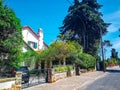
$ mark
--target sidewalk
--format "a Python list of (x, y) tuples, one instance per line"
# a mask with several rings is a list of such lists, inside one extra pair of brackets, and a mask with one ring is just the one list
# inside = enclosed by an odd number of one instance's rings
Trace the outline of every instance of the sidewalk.
[(100, 71), (93, 71), (95, 72), (90, 72), (82, 74), (79, 76), (75, 76), (59, 80), (57, 82), (53, 83), (47, 83), (40, 85), (35, 86), (28, 88), (22, 90), (83, 90), (79, 88), (81, 88), (86, 85), (94, 81), (99, 78), (106, 76), (108, 73), (106, 73), (108, 72), (104, 73)]

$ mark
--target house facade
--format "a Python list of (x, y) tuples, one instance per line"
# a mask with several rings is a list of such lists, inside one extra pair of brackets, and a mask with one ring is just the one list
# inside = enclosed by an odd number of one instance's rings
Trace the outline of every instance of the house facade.
[(47, 45), (43, 40), (43, 32), (41, 28), (38, 29), (38, 33), (35, 33), (29, 26), (25, 26), (22, 28), (22, 32), (24, 43), (23, 52), (29, 51), (28, 50), (29, 48), (33, 49), (35, 51), (40, 51), (46, 49), (48, 46)]
[[(38, 33), (36, 33), (28, 26), (24, 26), (22, 29), (23, 40), (24, 42), (24, 47), (22, 48), (23, 52), (27, 52), (29, 50), (37, 51), (41, 51), (49, 47), (48, 46), (44, 41), (43, 38), (43, 32), (41, 28), (38, 29)], [(29, 60), (29, 64), (30, 68), (31, 69), (35, 68), (36, 63), (34, 59), (35, 58), (31, 58), (31, 60)], [(21, 63), (21, 66), (26, 66), (25, 59), (24, 62)]]

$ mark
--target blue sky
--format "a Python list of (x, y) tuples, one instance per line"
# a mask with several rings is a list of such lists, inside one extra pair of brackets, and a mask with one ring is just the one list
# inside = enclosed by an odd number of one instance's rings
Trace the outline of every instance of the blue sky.
[[(56, 37), (59, 33), (59, 27), (62, 26), (62, 22), (67, 14), (68, 6), (69, 8), (70, 4), (67, 0), (32, 0), (5, 0), (5, 4), (6, 4), (14, 10), (17, 16), (21, 21), (21, 25), (24, 26), (29, 25), (37, 34), (38, 28), (42, 28), (44, 33), (44, 40), (48, 45), (56, 39)], [(109, 31), (104, 37), (105, 40), (110, 40), (113, 45), (112, 48), (114, 48), (120, 53), (120, 38), (118, 36), (120, 33), (119, 34), (118, 29), (120, 26), (120, 0), (98, 0), (99, 3), (104, 6), (100, 10), (103, 14), (103, 20), (104, 18), (105, 22), (112, 23), (108, 30)], [(105, 56), (109, 57), (110, 55), (110, 48), (107, 49), (107, 55)], [(72, 3), (73, 3), (73, 0), (68, 0)], [(120, 54), (118, 55), (120, 56)]]
[(110, 48), (107, 48), (106, 56), (109, 57), (111, 54), (111, 49), (112, 48), (115, 48), (118, 53), (119, 58), (120, 56), (120, 51), (119, 53), (120, 49), (120, 37), (118, 37), (120, 33), (118, 30), (120, 27), (120, 7), (119, 3), (120, 5), (120, 0), (99, 0), (99, 4), (100, 2), (103, 6), (101, 10), (101, 11), (103, 14), (103, 18), (105, 22), (113, 23), (108, 27), (108, 31), (109, 31), (104, 37), (105, 40), (110, 40), (113, 45), (113, 46)]

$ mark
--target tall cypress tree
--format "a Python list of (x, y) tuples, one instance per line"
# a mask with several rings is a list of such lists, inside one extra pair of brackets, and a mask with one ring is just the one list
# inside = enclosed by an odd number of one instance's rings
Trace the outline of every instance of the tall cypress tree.
[(83, 46), (84, 50), (84, 52), (88, 53), (92, 55), (95, 55), (99, 46), (100, 42), (101, 34), (100, 32), (102, 32), (102, 36), (103, 35), (107, 33), (107, 28), (109, 25), (107, 22), (106, 24), (102, 18), (101, 19), (102, 13), (98, 11), (101, 7), (102, 6), (97, 3), (97, 0), (82, 0), (81, 2), (78, 0), (74, 0), (74, 4), (70, 6), (68, 10), (68, 14), (65, 18), (63, 22), (63, 26), (61, 27), (60, 28), (60, 33), (59, 38), (61, 38), (63, 40), (67, 40), (74, 41), (74, 40), (76, 41)]
[(14, 68), (18, 67), (19, 63), (22, 59), (21, 54), (22, 56), (22, 50), (23, 44), (22, 33), (21, 28), (20, 21), (16, 16), (12, 9), (8, 8), (5, 4), (4, 6), (2, 0), (0, 0), (0, 65), (3, 69), (3, 67), (8, 69), (13, 68)]

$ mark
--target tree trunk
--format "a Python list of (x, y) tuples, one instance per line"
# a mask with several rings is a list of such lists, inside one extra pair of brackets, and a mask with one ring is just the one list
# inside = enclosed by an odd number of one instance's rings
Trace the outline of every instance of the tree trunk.
[(84, 42), (84, 46), (83, 46), (85, 50), (86, 47), (85, 46), (86, 44), (85, 35), (85, 33), (83, 37)]
[(47, 68), (51, 68), (52, 66), (52, 61), (47, 61)]
[(61, 60), (59, 60), (58, 63), (58, 65), (61, 65)]
[(63, 58), (63, 65), (66, 65), (66, 58)]

